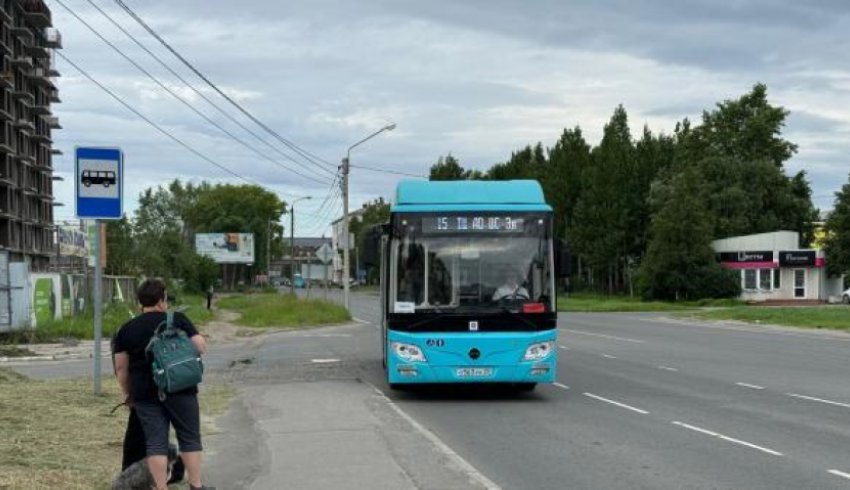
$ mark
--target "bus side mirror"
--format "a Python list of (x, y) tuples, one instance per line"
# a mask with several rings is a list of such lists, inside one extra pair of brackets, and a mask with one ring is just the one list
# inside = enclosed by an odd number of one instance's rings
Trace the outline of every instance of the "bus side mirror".
[(380, 249), (381, 239), (383, 231), (381, 226), (373, 226), (367, 230), (364, 239), (364, 248), (362, 256), (362, 259), (365, 266), (370, 267), (378, 266), (380, 262)]
[(568, 244), (563, 239), (558, 239), (555, 243), (555, 266), (558, 278), (569, 278), (571, 271), (571, 252)]

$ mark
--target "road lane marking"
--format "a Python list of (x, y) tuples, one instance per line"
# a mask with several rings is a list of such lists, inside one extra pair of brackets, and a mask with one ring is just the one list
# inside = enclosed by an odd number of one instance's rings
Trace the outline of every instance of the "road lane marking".
[(747, 388), (758, 390), (764, 390), (765, 388), (761, 386), (741, 382), (737, 382), (736, 385)]
[(623, 337), (609, 335), (569, 329), (561, 328), (561, 330), (572, 333), (598, 337), (607, 339), (623, 341), (627, 342), (640, 343), (644, 343), (644, 341), (640, 340)]
[(678, 369), (676, 368), (665, 366), (661, 365), (663, 366), (658, 366), (658, 370), (659, 369), (672, 372), (678, 372)]
[(329, 358), (325, 359), (311, 359), (311, 362), (319, 364), (334, 363), (340, 362), (340, 360), (335, 358)]
[(850, 404), (843, 403), (834, 401), (817, 398), (808, 396), (791, 393), (786, 393), (786, 395), (797, 398), (828, 404), (842, 407), (846, 408), (850, 408)]
[(617, 359), (617, 357), (615, 356), (606, 354), (602, 354), (602, 357), (610, 359)]
[(649, 414), (649, 412), (626, 404), (605, 398), (600, 396), (585, 392), (584, 395), (597, 400), (601, 401), (633, 411), (644, 415)]
[(838, 470), (832, 469), (833, 470), (828, 470), (829, 473), (834, 475), (848, 479), (850, 479), (850, 473), (846, 473)]
[(476, 481), (488, 490), (502, 490), (500, 486), (488, 478), (457, 453), (434, 433), (422, 425), (404, 411), (378, 388), (367, 381), (363, 381), (368, 385), (372, 386), (373, 390), (382, 398), (393, 411), (401, 417), (429, 441), (450, 460), (454, 461), (465, 474), (471, 479)]
[(716, 432), (701, 428), (678, 421), (673, 421), (672, 424), (697, 432), (724, 440), (730, 442), (745, 446), (776, 456), (783, 456), (783, 454), (777, 451), (768, 448), (720, 434)]
[(556, 382), (552, 384), (555, 386), (566, 390), (568, 390), (571, 388), (569, 386)]
[(569, 350), (569, 348), (563, 345), (560, 345), (559, 348), (563, 350)]

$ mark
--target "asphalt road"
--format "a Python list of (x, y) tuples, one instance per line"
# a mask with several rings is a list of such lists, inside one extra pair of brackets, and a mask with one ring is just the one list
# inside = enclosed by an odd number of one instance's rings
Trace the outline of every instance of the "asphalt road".
[[(346, 353), (361, 358), (365, 377), (383, 390), (404, 410), (502, 488), (531, 489), (610, 489), (619, 488), (674, 489), (797, 489), (850, 488), (850, 335), (681, 321), (654, 314), (561, 314), (559, 319), (559, 385), (540, 386), (534, 393), (520, 396), (484, 390), (476, 393), (466, 389), (438, 392), (393, 393), (388, 389), (380, 369), (377, 333), (372, 325), (361, 334), (373, 337), (373, 343), (350, 343), (362, 349)], [(378, 319), (376, 298), (357, 294), (351, 307), (357, 317), (372, 323)]]
[[(850, 335), (836, 333), (679, 321), (656, 314), (560, 314), (558, 384), (541, 386), (527, 395), (461, 386), (450, 389), (390, 392), (380, 364), (377, 296), (355, 293), (351, 307), (360, 324), (341, 328), (274, 334), (252, 343), (215, 349), (210, 364), (218, 374), (237, 381), (248, 391), (264, 397), (292, 387), (356, 381), (373, 384), (393, 401), (397, 407), (492, 482), (505, 489), (850, 489)], [(251, 436), (219, 442), (221, 478), (250, 479), (245, 469), (265, 475), (276, 455), (259, 455)], [(419, 483), (413, 488), (450, 488), (441, 481), (457, 482), (459, 478), (430, 479), (441, 467), (439, 456), (430, 462), (421, 462), (424, 445), (416, 446), (416, 433), (399, 426), (381, 436), (407, 444), (406, 457), (395, 456), (399, 465)], [(50, 376), (84, 369), (84, 363), (36, 365), (24, 370), (35, 376)], [(255, 424), (235, 413), (236, 426), (247, 433)]]

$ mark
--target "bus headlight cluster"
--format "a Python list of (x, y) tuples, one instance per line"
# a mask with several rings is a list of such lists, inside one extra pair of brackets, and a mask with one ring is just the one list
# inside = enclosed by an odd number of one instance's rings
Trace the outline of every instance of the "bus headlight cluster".
[(392, 349), (398, 357), (407, 362), (427, 362), (423, 352), (418, 346), (410, 344), (395, 342), (391, 344)]
[(523, 358), (523, 361), (534, 361), (543, 359), (550, 355), (554, 346), (554, 341), (548, 341), (533, 344), (528, 347)]

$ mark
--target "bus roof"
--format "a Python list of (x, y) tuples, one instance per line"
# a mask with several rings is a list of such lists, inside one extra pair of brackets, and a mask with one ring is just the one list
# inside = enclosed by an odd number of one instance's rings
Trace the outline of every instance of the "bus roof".
[(391, 211), (395, 212), (467, 211), (551, 211), (551, 207), (547, 205), (540, 184), (533, 180), (488, 181), (467, 180), (463, 181), (403, 181), (398, 184), (396, 191), (396, 198)]

